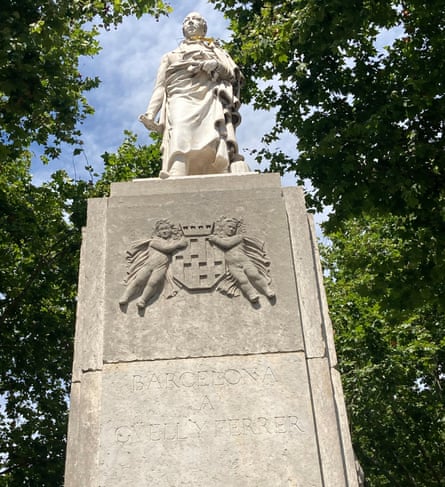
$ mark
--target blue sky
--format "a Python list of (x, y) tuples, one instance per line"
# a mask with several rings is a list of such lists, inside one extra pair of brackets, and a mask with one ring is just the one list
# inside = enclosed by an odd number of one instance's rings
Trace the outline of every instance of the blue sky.
[[(174, 13), (157, 21), (152, 17), (147, 15), (140, 19), (128, 18), (116, 29), (102, 32), (99, 38), (102, 49), (99, 55), (92, 58), (82, 58), (80, 64), (80, 72), (85, 76), (98, 76), (101, 80), (100, 87), (87, 94), (88, 101), (95, 109), (95, 114), (89, 117), (81, 127), (84, 141), (83, 154), (72, 157), (72, 147), (67, 147), (59, 159), (43, 166), (39, 159), (37, 149), (32, 168), (34, 182), (38, 184), (48, 179), (53, 171), (64, 168), (73, 179), (88, 178), (88, 174), (83, 167), (88, 164), (93, 166), (96, 172), (101, 172), (102, 166), (101, 153), (115, 151), (123, 141), (123, 132), (127, 129), (138, 134), (140, 143), (151, 143), (147, 131), (137, 119), (138, 115), (144, 112), (152, 92), (160, 60), (163, 54), (175, 48), (182, 40), (182, 21), (189, 12), (198, 11), (206, 18), (208, 25), (208, 35), (223, 40), (229, 40), (228, 21), (205, 0), (170, 0)], [(259, 166), (249, 155), (249, 150), (260, 147), (260, 138), (273, 126), (273, 113), (256, 111), (250, 106), (242, 105), (241, 112), (243, 120), (237, 131), (238, 140), (241, 151), (252, 170), (260, 170)], [(276, 144), (289, 155), (297, 156), (296, 145), (297, 140), (294, 136), (287, 134)], [(382, 31), (377, 40), (377, 46), (381, 49), (403, 33), (402, 29), (393, 29), (389, 31)], [(282, 180), (282, 186), (290, 186), (295, 184), (295, 176), (288, 173)], [(315, 217), (319, 223), (325, 218), (327, 211)]]
[[(35, 184), (47, 180), (56, 169), (64, 168), (72, 178), (88, 178), (84, 166), (90, 163), (99, 173), (103, 167), (100, 155), (106, 151), (114, 152), (122, 142), (124, 130), (128, 129), (138, 134), (140, 143), (150, 143), (148, 132), (137, 119), (138, 115), (144, 112), (150, 98), (160, 60), (163, 54), (175, 48), (182, 40), (182, 21), (189, 12), (198, 11), (206, 18), (208, 25), (208, 35), (223, 40), (229, 40), (228, 21), (205, 0), (174, 0), (170, 2), (174, 10), (172, 14), (157, 21), (152, 16), (145, 16), (140, 19), (128, 18), (117, 29), (101, 33), (99, 38), (102, 49), (98, 56), (81, 59), (80, 70), (83, 76), (98, 76), (101, 80), (100, 87), (87, 94), (88, 101), (95, 108), (95, 114), (89, 117), (81, 126), (84, 143), (84, 153), (73, 158), (71, 146), (66, 148), (59, 159), (46, 165), (40, 163), (37, 150), (32, 169)], [(243, 120), (237, 131), (238, 139), (241, 150), (252, 170), (261, 169), (249, 155), (249, 150), (259, 146), (261, 137), (272, 125), (274, 116), (269, 113), (254, 111), (251, 107), (243, 105), (241, 109)], [(291, 152), (296, 143), (289, 136), (281, 143), (288, 145), (287, 149)], [(293, 177), (287, 176), (283, 184), (290, 185), (294, 183)]]

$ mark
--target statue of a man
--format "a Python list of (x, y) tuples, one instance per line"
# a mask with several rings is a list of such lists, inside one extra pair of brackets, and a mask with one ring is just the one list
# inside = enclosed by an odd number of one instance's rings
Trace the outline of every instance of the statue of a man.
[[(206, 21), (199, 13), (193, 12), (186, 16), (183, 23), (183, 33), (185, 38), (177, 48), (163, 56), (152, 96), (145, 114), (138, 118), (148, 129), (163, 133), (163, 163), (160, 177), (226, 173), (231, 172), (249, 172), (248, 167), (239, 153), (234, 129), (240, 124), (239, 105), (239, 91), (242, 78), (241, 72), (229, 55), (222, 49), (218, 47), (212, 39), (204, 37), (207, 31)], [(155, 121), (159, 113), (159, 122)]]

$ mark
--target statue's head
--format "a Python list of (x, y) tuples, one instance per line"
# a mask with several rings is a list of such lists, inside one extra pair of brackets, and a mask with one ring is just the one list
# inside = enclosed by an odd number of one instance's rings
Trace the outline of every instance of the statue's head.
[(158, 221), (157, 221), (155, 225), (155, 234), (159, 237), (164, 239), (168, 239), (172, 236), (173, 232), (173, 226), (167, 219), (163, 219)]
[(207, 24), (205, 20), (202, 15), (197, 12), (190, 12), (185, 18), (183, 22), (183, 33), (185, 38), (188, 39), (192, 38), (196, 36), (204, 36), (207, 32)]
[(215, 233), (221, 236), (232, 236), (236, 234), (240, 230), (242, 230), (242, 226), (243, 224), (242, 220), (235, 218), (228, 217), (222, 216), (215, 223)]

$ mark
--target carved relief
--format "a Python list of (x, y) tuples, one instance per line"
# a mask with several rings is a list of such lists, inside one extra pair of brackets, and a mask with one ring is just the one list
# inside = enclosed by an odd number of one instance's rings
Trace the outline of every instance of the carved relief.
[(188, 243), (187, 247), (179, 251), (173, 256), (172, 271), (175, 281), (185, 288), (194, 291), (199, 291), (212, 290), (219, 281), (224, 277), (225, 269), (225, 263), (224, 252), (211, 244), (209, 239), (213, 231), (214, 223), (199, 225), (181, 225), (182, 232)]
[(224, 278), (218, 287), (220, 292), (231, 297), (239, 294), (239, 288), (251, 303), (257, 303), (259, 299), (259, 291), (271, 300), (275, 300), (275, 293), (271, 286), (270, 269), (270, 261), (264, 249), (264, 243), (255, 238), (244, 235), (244, 226), (242, 221), (235, 218), (223, 217), (218, 219), (215, 225), (215, 234), (209, 237), (210, 242), (224, 251), (227, 270)]
[(167, 220), (160, 220), (155, 224), (154, 238), (135, 241), (127, 253), (128, 272), (125, 281), (127, 288), (118, 302), (123, 310), (131, 300), (138, 298), (136, 304), (139, 310), (143, 311), (151, 299), (158, 295), (164, 287), (164, 296), (168, 298), (175, 295), (180, 287), (192, 291), (209, 292), (215, 289), (229, 297), (234, 297), (243, 294), (254, 306), (259, 302), (260, 294), (264, 295), (273, 303), (275, 299), (275, 292), (271, 286), (270, 269), (270, 261), (264, 249), (264, 242), (246, 235), (243, 222), (236, 218), (222, 216), (214, 223), (175, 226)]
[(170, 270), (171, 254), (179, 249), (187, 247), (188, 243), (182, 235), (180, 230), (168, 221), (164, 219), (155, 223), (155, 235), (150, 239), (136, 241), (127, 252), (127, 260), (128, 266), (127, 277), (125, 281), (126, 289), (119, 301), (120, 307), (125, 307), (133, 299), (138, 298), (137, 304), (138, 310), (143, 310), (151, 299), (157, 295), (164, 285), (166, 297), (174, 296), (178, 290), (174, 282)]

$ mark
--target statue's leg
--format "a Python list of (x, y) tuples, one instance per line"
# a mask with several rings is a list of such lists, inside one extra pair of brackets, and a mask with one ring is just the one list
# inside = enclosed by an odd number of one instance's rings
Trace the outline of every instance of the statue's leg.
[(155, 294), (159, 288), (161, 283), (165, 277), (166, 269), (163, 267), (154, 270), (148, 280), (143, 292), (141, 296), (137, 302), (137, 308), (144, 309), (148, 302)]
[(247, 266), (245, 270), (247, 276), (257, 289), (259, 290), (266, 296), (270, 299), (275, 299), (275, 291), (271, 287), (267, 279), (258, 272), (258, 270), (252, 266)]
[(243, 293), (251, 303), (255, 303), (259, 301), (259, 296), (256, 290), (252, 285), (249, 280), (242, 267), (239, 267), (236, 265), (232, 266), (229, 266), (229, 270), (232, 275), (238, 283), (239, 286)]
[(125, 305), (135, 297), (140, 291), (144, 286), (149, 279), (152, 272), (151, 266), (147, 266), (141, 269), (135, 279), (128, 284), (126, 289), (122, 296), (119, 300), (119, 305)]
[(163, 170), (160, 173), (160, 178), (165, 179), (169, 177), (178, 177), (187, 175), (187, 170), (186, 159), (183, 154), (175, 154), (173, 161), (168, 172)]

